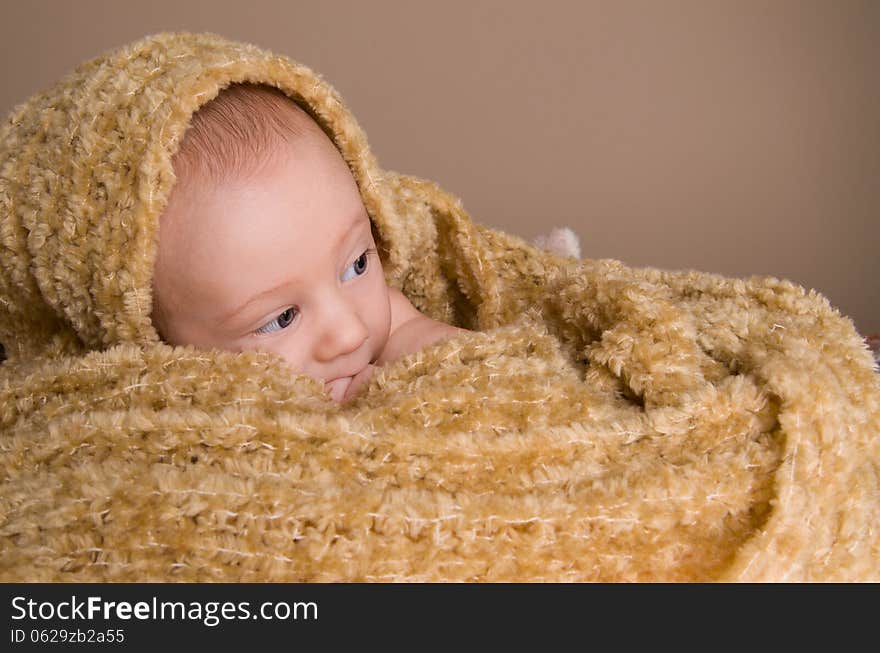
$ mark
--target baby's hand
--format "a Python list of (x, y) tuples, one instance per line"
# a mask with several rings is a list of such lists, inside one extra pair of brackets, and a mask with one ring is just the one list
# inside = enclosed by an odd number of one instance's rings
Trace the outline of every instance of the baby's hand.
[(349, 400), (371, 377), (375, 367), (373, 364), (368, 364), (365, 368), (352, 377), (342, 377), (331, 381), (325, 382), (325, 391), (329, 394), (331, 399), (338, 402), (343, 403)]
[(390, 337), (383, 354), (379, 358), (376, 365), (370, 363), (360, 372), (352, 378), (347, 387), (342, 386), (343, 380), (339, 380), (328, 385), (328, 391), (333, 399), (341, 403), (345, 403), (352, 399), (362, 387), (366, 385), (372, 376), (377, 365), (382, 365), (444, 339), (467, 331), (463, 329), (422, 316), (408, 322), (400, 328)]
[(368, 364), (363, 370), (353, 377), (341, 400), (341, 404), (348, 401), (357, 393), (359, 389), (367, 383), (371, 377), (375, 369), (374, 364)]

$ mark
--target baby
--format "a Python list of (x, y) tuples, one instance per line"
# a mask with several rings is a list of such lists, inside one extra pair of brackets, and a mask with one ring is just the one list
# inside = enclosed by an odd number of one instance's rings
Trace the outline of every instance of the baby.
[(306, 112), (275, 88), (236, 83), (195, 113), (172, 164), (177, 178), (162, 218), (153, 286), (153, 322), (166, 343), (238, 351), (258, 349), (277, 353), (298, 373), (323, 381), (331, 398), (342, 403), (352, 397), (377, 367), (464, 330), (423, 316), (400, 291), (387, 287), (368, 216), (352, 173), (332, 142)]

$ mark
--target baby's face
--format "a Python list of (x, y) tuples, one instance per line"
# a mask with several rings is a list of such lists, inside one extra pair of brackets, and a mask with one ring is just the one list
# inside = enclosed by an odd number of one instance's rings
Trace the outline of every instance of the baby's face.
[(298, 372), (326, 382), (356, 374), (379, 357), (388, 340), (391, 318), (389, 296), (368, 218), (354, 179), (335, 147), (323, 134), (303, 136), (291, 144), (280, 143), (267, 162), (252, 173), (217, 184), (205, 180), (177, 184), (161, 221), (158, 253), (154, 279), (154, 318), (169, 344), (242, 351), (254, 348), (278, 353)]

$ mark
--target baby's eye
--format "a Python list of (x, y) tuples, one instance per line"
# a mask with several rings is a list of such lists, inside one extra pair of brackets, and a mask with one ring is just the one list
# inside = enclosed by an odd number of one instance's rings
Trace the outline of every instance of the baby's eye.
[(294, 320), (298, 310), (292, 307), (287, 309), (270, 322), (256, 330), (255, 333), (263, 335), (275, 332), (287, 328)]
[[(366, 272), (368, 265), (368, 261), (371, 250), (366, 250), (346, 270), (343, 274), (342, 280), (346, 281), (357, 276), (361, 276)], [(353, 271), (353, 275), (348, 274)]]

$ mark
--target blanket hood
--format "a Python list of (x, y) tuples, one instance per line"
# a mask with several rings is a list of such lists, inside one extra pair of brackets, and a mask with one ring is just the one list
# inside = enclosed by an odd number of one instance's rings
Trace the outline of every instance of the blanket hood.
[(411, 244), (389, 197), (386, 180), (369, 149), (365, 135), (334, 89), (309, 68), (255, 47), (208, 34), (167, 33), (149, 37), (81, 65), (60, 83), (16, 108), (4, 124), (0, 140), (0, 210), (3, 216), (0, 244), (0, 338), (10, 359), (33, 357), (47, 347), (104, 349), (120, 343), (148, 344), (159, 341), (151, 322), (151, 281), (157, 241), (157, 223), (174, 181), (171, 160), (194, 112), (232, 82), (263, 83), (277, 87), (305, 108), (336, 144), (355, 177), (371, 220), (388, 282), (398, 286), (410, 256)]

